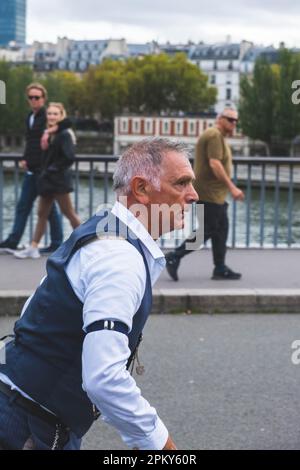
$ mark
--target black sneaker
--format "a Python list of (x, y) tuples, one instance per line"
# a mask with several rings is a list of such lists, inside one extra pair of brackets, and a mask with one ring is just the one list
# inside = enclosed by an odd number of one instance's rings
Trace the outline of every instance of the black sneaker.
[(175, 252), (170, 252), (166, 254), (166, 267), (167, 271), (170, 276), (174, 281), (178, 281), (178, 277), (177, 272), (180, 262), (180, 258), (173, 253)]
[(39, 249), (39, 251), (41, 255), (45, 255), (46, 256), (51, 254), (56, 251), (59, 247), (60, 245), (55, 246), (53, 245), (48, 245), (50, 246)]
[(211, 279), (216, 280), (239, 280), (242, 276), (242, 274), (233, 271), (229, 268), (226, 265), (222, 270), (215, 268)]
[(17, 244), (10, 242), (9, 239), (3, 240), (5, 241), (0, 242), (0, 253), (11, 253), (15, 250), (17, 249)]

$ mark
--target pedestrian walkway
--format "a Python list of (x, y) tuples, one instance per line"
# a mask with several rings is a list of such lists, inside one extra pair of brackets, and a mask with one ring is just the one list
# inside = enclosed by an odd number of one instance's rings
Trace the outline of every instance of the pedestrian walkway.
[[(300, 312), (300, 250), (276, 249), (237, 249), (228, 251), (227, 264), (235, 270), (242, 273), (242, 279), (238, 281), (214, 281), (210, 279), (212, 272), (212, 258), (210, 249), (204, 249), (190, 254), (183, 259), (179, 271), (179, 282), (173, 282), (165, 270), (155, 286), (153, 309), (153, 313), (179, 313), (191, 311), (201, 313), (219, 313), (236, 312), (240, 313), (253, 312)], [(0, 315), (11, 314), (17, 314), (20, 307), (38, 285), (41, 279), (45, 274), (46, 257), (35, 260), (18, 260), (10, 255), (0, 255)]]

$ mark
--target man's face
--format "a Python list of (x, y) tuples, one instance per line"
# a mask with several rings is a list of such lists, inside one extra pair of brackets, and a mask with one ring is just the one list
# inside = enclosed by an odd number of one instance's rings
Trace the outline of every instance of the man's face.
[(37, 112), (40, 109), (45, 105), (45, 98), (42, 91), (40, 89), (32, 88), (27, 92), (27, 96), (28, 102), (30, 107), (33, 112)]
[[(195, 178), (195, 176), (190, 164), (183, 155), (175, 151), (171, 151), (166, 154), (163, 159), (162, 164), (161, 185), (160, 190), (152, 189), (149, 194), (151, 207), (153, 207), (153, 213), (159, 212), (159, 227), (155, 223), (159, 237), (164, 233), (178, 229), (182, 229), (184, 225), (184, 212), (188, 210), (187, 204), (198, 200), (198, 196), (192, 184)], [(155, 229), (152, 219), (152, 229)], [(172, 207), (171, 211), (167, 210)]]
[(229, 110), (224, 110), (224, 111), (219, 119), (219, 126), (220, 126), (223, 133), (227, 136), (232, 136), (235, 130), (238, 120), (238, 114), (236, 111), (228, 109)]

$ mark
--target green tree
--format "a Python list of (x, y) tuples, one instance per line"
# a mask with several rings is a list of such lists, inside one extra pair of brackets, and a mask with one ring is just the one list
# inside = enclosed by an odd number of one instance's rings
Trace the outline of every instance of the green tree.
[(126, 74), (128, 82), (128, 106), (129, 110), (134, 111), (138, 110), (150, 113), (171, 112), (185, 111), (186, 112), (199, 112), (207, 110), (210, 106), (214, 104), (216, 99), (216, 88), (208, 86), (208, 77), (202, 73), (198, 67), (190, 63), (184, 54), (176, 54), (173, 58), (165, 54), (147, 56), (142, 59), (133, 59), (126, 62)]
[(28, 106), (25, 91), (27, 85), (33, 81), (33, 73), (30, 67), (26, 66), (21, 66), (15, 67), (5, 62), (0, 62), (0, 80), (3, 80), (6, 84), (6, 105), (1, 105), (0, 124), (1, 133), (6, 134), (20, 134), (24, 132), (25, 126), (25, 119), (28, 112)]
[(184, 54), (178, 54), (174, 57), (170, 57), (164, 54), (148, 56), (141, 59), (136, 58), (123, 61), (106, 60), (99, 66), (90, 68), (83, 78), (86, 107), (92, 112), (98, 112), (104, 117), (112, 119), (115, 114), (127, 111), (137, 113), (152, 113), (185, 111), (186, 112), (199, 112), (207, 110), (216, 100), (216, 88), (208, 86), (208, 79), (197, 66), (190, 63)]
[(275, 69), (264, 59), (258, 59), (255, 65), (253, 78), (242, 77), (241, 82), (241, 87), (240, 114), (241, 126), (244, 133), (253, 139), (259, 139), (270, 145), (274, 134), (276, 116), (278, 89), (278, 75)]
[(124, 62), (107, 59), (100, 66), (91, 67), (83, 77), (83, 87), (85, 98), (85, 105), (88, 110), (90, 115), (97, 113), (103, 118), (111, 119), (118, 113), (122, 112), (126, 103), (127, 97), (127, 82), (124, 71), (125, 67)]
[(279, 74), (278, 99), (276, 113), (275, 135), (280, 139), (285, 140), (292, 140), (300, 131), (300, 106), (298, 106), (293, 103), (291, 98), (292, 94), (292, 83), (296, 80), (300, 78), (300, 54), (296, 54), (286, 49), (283, 49), (280, 54), (279, 63)]
[(292, 83), (300, 78), (300, 55), (286, 49), (281, 49), (279, 56), (278, 64), (269, 64), (266, 60), (260, 59), (256, 61), (253, 78), (243, 77), (241, 81), (241, 93), (240, 110), (241, 126), (245, 134), (254, 139), (260, 139), (267, 143), (273, 153), (289, 153), (290, 144), (292, 139), (300, 133), (300, 106), (295, 105), (292, 101)]
[(72, 72), (68, 71), (55, 71), (50, 73), (43, 79), (41, 81), (48, 91), (48, 99), (50, 103), (51, 101), (58, 102), (62, 102), (67, 110), (68, 114), (73, 115), (83, 110), (83, 103), (81, 102), (83, 98), (83, 86), (82, 79)]

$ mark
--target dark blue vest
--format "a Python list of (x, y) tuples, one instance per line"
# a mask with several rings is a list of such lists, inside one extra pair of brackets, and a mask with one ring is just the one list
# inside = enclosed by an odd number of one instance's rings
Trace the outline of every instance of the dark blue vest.
[(76, 296), (69, 282), (65, 272), (66, 266), (75, 252), (85, 244), (90, 242), (98, 236), (107, 232), (111, 232), (111, 224), (103, 226), (103, 221), (114, 221), (115, 229), (112, 233), (124, 236), (143, 256), (147, 275), (145, 292), (139, 309), (134, 316), (132, 331), (128, 334), (130, 351), (134, 352), (143, 328), (151, 309), (152, 299), (152, 286), (147, 263), (140, 242), (130, 233), (129, 229), (110, 213), (106, 211), (106, 215), (96, 215), (75, 230), (70, 237), (47, 261), (47, 276), (41, 285), (37, 289), (21, 319), (14, 324), (15, 339), (6, 346), (6, 365), (0, 365), (0, 372), (5, 374), (22, 390), (39, 403), (55, 413), (78, 437), (82, 437), (92, 425), (94, 418), (93, 407), (87, 395), (82, 388), (82, 348), (84, 337), (82, 311), (83, 305)]

